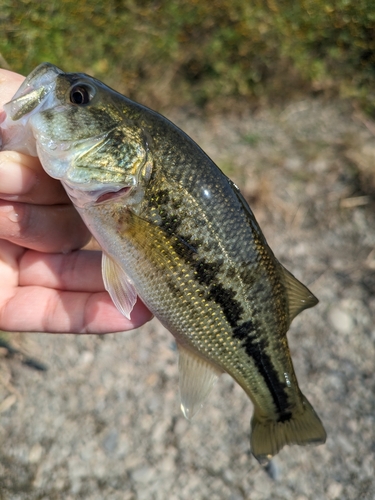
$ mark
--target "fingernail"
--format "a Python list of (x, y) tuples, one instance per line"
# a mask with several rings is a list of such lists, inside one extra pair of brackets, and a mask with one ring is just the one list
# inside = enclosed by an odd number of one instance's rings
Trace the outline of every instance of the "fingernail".
[(0, 191), (7, 199), (11, 199), (6, 195), (15, 196), (25, 194), (29, 192), (37, 182), (37, 176), (31, 169), (18, 161), (14, 161), (11, 157), (7, 157), (4, 152), (0, 157)]

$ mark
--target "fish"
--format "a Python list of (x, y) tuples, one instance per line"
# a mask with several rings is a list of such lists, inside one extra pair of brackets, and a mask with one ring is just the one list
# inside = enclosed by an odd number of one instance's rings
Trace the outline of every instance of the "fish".
[(287, 332), (292, 321), (300, 312), (317, 304), (317, 298), (278, 261), (268, 244), (251, 209), (239, 189), (191, 138), (164, 116), (123, 96), (96, 79), (82, 73), (66, 73), (50, 63), (42, 63), (27, 77), (11, 101), (4, 106), (6, 118), (0, 125), (3, 149), (14, 150), (39, 157), (46, 173), (61, 182), (77, 210), (102, 249), (102, 271), (105, 287), (119, 311), (129, 319), (138, 296), (175, 338), (179, 353), (179, 381), (182, 413), (190, 420), (201, 407), (221, 374), (226, 372), (242, 387), (254, 406), (251, 422), (250, 444), (252, 453), (261, 464), (265, 464), (286, 445), (323, 444), (327, 437), (321, 420), (299, 388), (288, 345)]

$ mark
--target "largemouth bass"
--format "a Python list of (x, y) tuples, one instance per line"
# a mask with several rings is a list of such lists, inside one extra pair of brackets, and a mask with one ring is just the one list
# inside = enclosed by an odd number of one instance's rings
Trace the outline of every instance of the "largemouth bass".
[(118, 309), (128, 318), (138, 295), (152, 312), (176, 338), (179, 354), (181, 407), (185, 416), (190, 419), (200, 407), (220, 374), (225, 371), (236, 380), (254, 403), (251, 438), (252, 454), (264, 464), (286, 444), (319, 444), (325, 442), (326, 434), (319, 418), (299, 388), (288, 347), (286, 333), (294, 316), (318, 303), (313, 294), (279, 263), (268, 245), (252, 212), (239, 190), (220, 170), (192, 139), (161, 115), (132, 101), (86, 74), (66, 73), (46, 62), (36, 68), (26, 79), (11, 101), (5, 105), (6, 119), (1, 125), (3, 148), (39, 156), (46, 172), (61, 182), (88, 227), (103, 249), (102, 269), (105, 286)]

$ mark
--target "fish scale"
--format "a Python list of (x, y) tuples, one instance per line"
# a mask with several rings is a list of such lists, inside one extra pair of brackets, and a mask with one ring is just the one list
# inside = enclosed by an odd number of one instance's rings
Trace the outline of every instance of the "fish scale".
[[(228, 323), (219, 301), (207, 300), (207, 288), (199, 285), (195, 269), (191, 262), (182, 260), (176, 252), (174, 243), (181, 244), (178, 239), (170, 241), (165, 238), (161, 246), (166, 252), (158, 254), (154, 251), (160, 235), (147, 239), (153, 243), (147, 248), (148, 256), (144, 247), (144, 242), (138, 242), (139, 246), (136, 250), (137, 259), (143, 248), (145, 254), (142, 265), (138, 266), (133, 262), (129, 262), (129, 268), (141, 268), (141, 275), (136, 277), (132, 274), (132, 278), (137, 284), (141, 280), (145, 280), (145, 286), (148, 291), (140, 292), (143, 297), (150, 295), (150, 287), (154, 292), (156, 296), (162, 296), (165, 304), (159, 299), (159, 310), (154, 312), (172, 332), (189, 331), (188, 340), (198, 349), (205, 352), (207, 356), (221, 367), (220, 359), (224, 354), (229, 360), (225, 367), (227, 372), (244, 381), (249, 379), (249, 371), (254, 369), (252, 358), (246, 355), (246, 349), (239, 349), (244, 341), (239, 334), (235, 335), (232, 329), (239, 325), (239, 321), (244, 312), (238, 314), (232, 313), (232, 324)], [(233, 295), (241, 293), (242, 283), (235, 275), (231, 281), (225, 280), (225, 291), (231, 291), (236, 290)], [(150, 279), (150, 273), (147, 269), (151, 262), (151, 273), (158, 269), (164, 274), (163, 279), (166, 283), (168, 290), (164, 289), (160, 290), (154, 283), (162, 281), (154, 277)], [(142, 231), (135, 225), (133, 234), (125, 234), (121, 237), (126, 241), (135, 241), (138, 236), (145, 234), (149, 235), (149, 231)], [(172, 220), (178, 221), (178, 214), (164, 204), (160, 205), (159, 212), (167, 211)], [(176, 285), (180, 291), (179, 296), (186, 296), (188, 290), (194, 300), (181, 303), (176, 298)], [(145, 202), (139, 216), (153, 220), (158, 218), (154, 216), (148, 217), (150, 204)], [(145, 199), (151, 199), (151, 207), (154, 199), (167, 201), (165, 194), (159, 195), (160, 189), (155, 196), (145, 192)], [(198, 238), (199, 234), (187, 234), (186, 229), (179, 234), (181, 238), (193, 242)], [(176, 268), (164, 263), (165, 253), (169, 254), (169, 262), (174, 261)], [(201, 333), (203, 324), (207, 324), (209, 333), (203, 337)], [(205, 312), (205, 305), (215, 303), (208, 316)], [(212, 228), (212, 240), (216, 241), (218, 237), (216, 228)], [(242, 243), (242, 238), (234, 238), (233, 248)], [(104, 216), (101, 224), (108, 224), (112, 217)], [(125, 258), (129, 259), (129, 249), (120, 246), (127, 254)], [(283, 325), (280, 317), (278, 325), (274, 325), (274, 330)], [(247, 317), (255, 317), (251, 309), (247, 313)], [(249, 391), (248, 384), (241, 382), (245, 389)], [(176, 238), (177, 227), (175, 224), (173, 234)], [(155, 184), (150, 183), (151, 190), (155, 190)], [(258, 331), (255, 337), (260, 337), (263, 332)], [(168, 287), (168, 282), (173, 284), (172, 291)], [(212, 349), (212, 341), (216, 341), (215, 349)], [(170, 274), (170, 280), (165, 274), (167, 269)], [(159, 230), (162, 225), (154, 228), (163, 235)], [(175, 315), (171, 316), (171, 310), (175, 310)], [(159, 262), (154, 260), (160, 254)], [(114, 209), (115, 214), (119, 213), (119, 209)], [(241, 302), (246, 305), (244, 297)], [(264, 294), (270, 291), (265, 288)], [(148, 302), (154, 303), (151, 297)], [(283, 362), (283, 370), (287, 369)], [(167, 192), (173, 189), (169, 186)], [(191, 255), (189, 247), (187, 254)], [(271, 307), (267, 301), (267, 308)], [(292, 371), (289, 365), (288, 372)], [(273, 327), (268, 323), (268, 328)], [(199, 218), (199, 212), (195, 218)], [(211, 316), (214, 310), (215, 316)], [(274, 324), (276, 318), (272, 318)], [(258, 394), (264, 394), (263, 390)], [(169, 228), (166, 232), (170, 234)], [(220, 340), (218, 344), (218, 334)], [(206, 254), (202, 255), (207, 258)]]
[(269, 247), (253, 214), (239, 190), (219, 169), (194, 141), (164, 117), (124, 97), (93, 78), (83, 74), (65, 73), (46, 62), (31, 73), (9, 104), (4, 106), (8, 117), (1, 125), (4, 148), (34, 154), (36, 150), (47, 173), (60, 180), (86, 224), (103, 249), (103, 280), (116, 306), (125, 316), (130, 317), (137, 295), (176, 338), (179, 354), (181, 407), (186, 417), (191, 418), (201, 406), (221, 373), (226, 371), (239, 383), (254, 404), (251, 438), (252, 453), (264, 464), (286, 444), (319, 444), (325, 441), (326, 435), (319, 418), (299, 388), (289, 352), (286, 334), (292, 319), (303, 310), (318, 303), (312, 293), (280, 264)]

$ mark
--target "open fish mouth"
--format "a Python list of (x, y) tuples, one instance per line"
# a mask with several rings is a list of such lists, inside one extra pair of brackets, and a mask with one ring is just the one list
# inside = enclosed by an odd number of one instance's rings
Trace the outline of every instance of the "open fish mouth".
[(34, 70), (24, 81), (10, 102), (3, 105), (4, 110), (1, 119), (0, 147), (5, 150), (14, 150), (26, 154), (37, 156), (36, 144), (34, 135), (32, 129), (28, 125), (30, 118), (47, 109), (52, 108), (56, 105), (56, 99), (55, 95), (56, 85), (56, 77), (64, 73), (60, 69), (48, 63), (43, 63)]
[(35, 113), (42, 108), (45, 109), (55, 103), (54, 91), (56, 87), (56, 77), (61, 74), (64, 74), (62, 70), (49, 63), (43, 63), (36, 68), (33, 72), (28, 75), (10, 102), (5, 105), (4, 109), (6, 109), (7, 113), (13, 121), (24, 120), (31, 113)]

